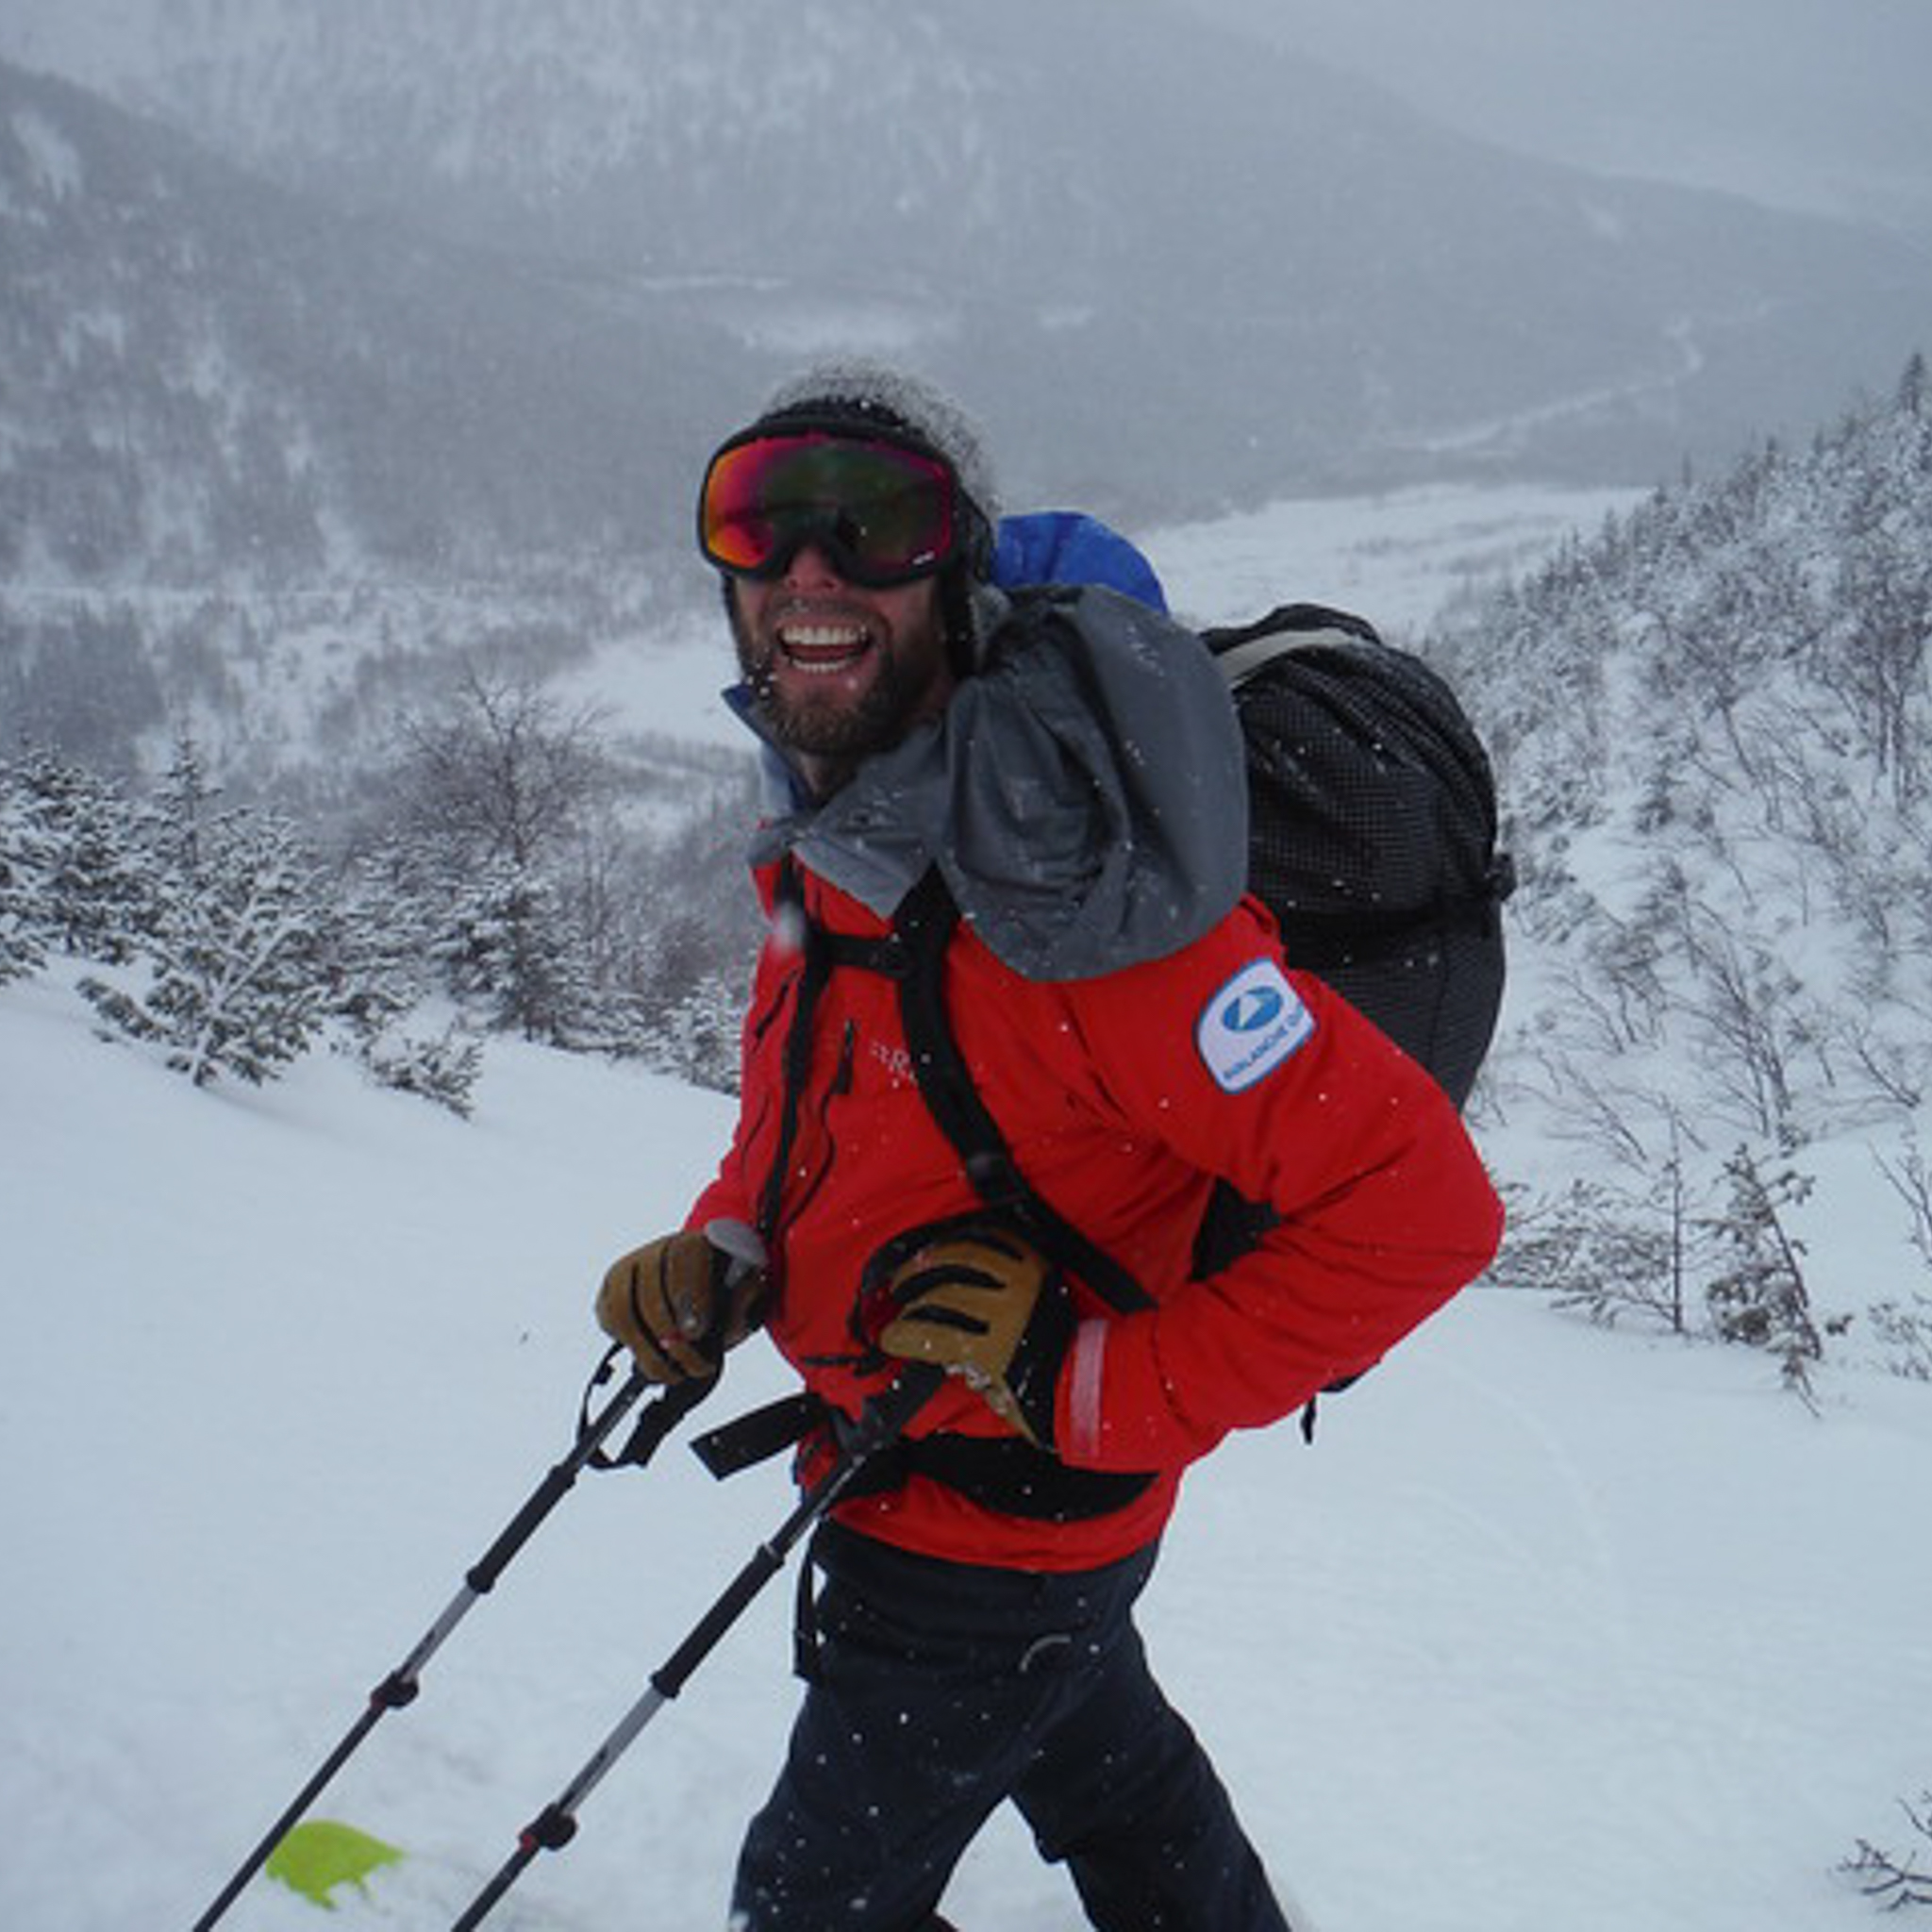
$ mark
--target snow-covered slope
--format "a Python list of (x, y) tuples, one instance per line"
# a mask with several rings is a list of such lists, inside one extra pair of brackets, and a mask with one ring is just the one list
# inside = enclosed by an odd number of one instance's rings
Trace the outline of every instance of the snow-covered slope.
[[(651, 1077), (506, 1045), (493, 1048), (473, 1124), (359, 1085), (347, 1062), (314, 1058), (267, 1092), (201, 1091), (88, 1036), (79, 1005), (56, 978), (0, 991), (0, 1142), (8, 1175), (0, 1256), (9, 1341), (0, 1417), (0, 1524), (11, 1582), (0, 1604), (1, 1923), (31, 1932), (191, 1924), (571, 1438), (578, 1390), (597, 1353), (588, 1299), (608, 1255), (678, 1213), (725, 1129), (726, 1104)], [(1828, 1373), (1818, 1416), (1782, 1393), (1764, 1357), (1604, 1335), (1519, 1297), (1474, 1290), (1324, 1416), (1313, 1449), (1287, 1427), (1231, 1442), (1193, 1475), (1144, 1616), (1165, 1681), (1208, 1736), (1269, 1859), (1321, 1927), (1454, 1932), (1849, 1932), (1872, 1912), (1832, 1871), (1858, 1836), (1903, 1832), (1893, 1803), (1920, 1788), (1932, 1673), (1920, 1511), (1932, 1427), (1925, 1390), (1890, 1378)], [(319, 1807), (408, 1851), (331, 1923), (421, 1927), (453, 1921), (790, 1502), (776, 1466), (714, 1488), (675, 1441), (646, 1473), (586, 1478), (425, 1673), (421, 1700), (384, 1720)], [(782, 1583), (768, 1593), (584, 1807), (578, 1840), (528, 1872), (498, 1918), (506, 1927), (717, 1924), (738, 1828), (768, 1781), (791, 1705)], [(1007, 1819), (974, 1851), (948, 1902), (963, 1924), (1044, 1932), (1074, 1923), (1073, 1895)], [(319, 1925), (314, 1907), (263, 1877), (230, 1912), (235, 1932)], [(735, 1357), (719, 1413), (781, 1386), (762, 1343)], [(1519, 1173), (1533, 1151), (1499, 1143), (1491, 1159)]]

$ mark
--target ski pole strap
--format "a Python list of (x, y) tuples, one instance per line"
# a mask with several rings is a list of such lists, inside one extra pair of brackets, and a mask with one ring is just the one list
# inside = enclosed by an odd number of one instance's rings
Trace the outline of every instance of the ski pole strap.
[(606, 1352), (586, 1387), (580, 1405), (577, 1440), (584, 1466), (602, 1472), (622, 1467), (643, 1467), (678, 1422), (715, 1390), (720, 1373), (664, 1385), (644, 1407), (624, 1445), (613, 1453), (601, 1448), (601, 1414), (593, 1414), (591, 1406), (593, 1393), (610, 1377), (625, 1350), (622, 1343), (613, 1343)]
[(693, 1438), (691, 1447), (713, 1477), (721, 1480), (790, 1450), (830, 1419), (831, 1409), (818, 1395), (803, 1391), (751, 1411)]

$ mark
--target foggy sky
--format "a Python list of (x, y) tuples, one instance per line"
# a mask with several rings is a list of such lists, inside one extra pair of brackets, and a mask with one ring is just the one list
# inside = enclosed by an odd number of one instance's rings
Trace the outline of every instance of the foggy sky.
[[(1376, 79), (1435, 118), (1503, 144), (1589, 168), (1729, 190), (1806, 210), (1908, 221), (1932, 237), (1932, 143), (1924, 79), (1932, 70), (1932, 0), (1164, 0)], [(89, 73), (138, 66), (152, 37), (159, 0), (14, 0), (5, 43), (15, 56), (66, 72), (77, 48)], [(1122, 0), (1123, 24), (1143, 0)]]
[(1180, 4), (1380, 81), (1438, 119), (1507, 145), (1600, 171), (1641, 175), (1740, 192), (1816, 211), (1915, 216), (1932, 232), (1932, 109), (1926, 108), (1926, 75), (1932, 73), (1932, 5), (1926, 0), (1178, 0)]

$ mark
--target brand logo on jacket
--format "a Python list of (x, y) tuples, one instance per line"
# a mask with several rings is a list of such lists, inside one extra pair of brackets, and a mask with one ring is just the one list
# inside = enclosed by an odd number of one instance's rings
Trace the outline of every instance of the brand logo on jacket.
[(905, 1085), (912, 1083), (916, 1077), (912, 1057), (908, 1049), (875, 1039), (870, 1042), (868, 1050), (871, 1058), (884, 1068), (894, 1084)]
[(1292, 1056), (1315, 1031), (1313, 1018), (1274, 961), (1263, 958), (1251, 962), (1212, 995), (1200, 1013), (1195, 1031), (1197, 1049), (1208, 1071), (1224, 1091), (1237, 1093), (1257, 1083)]
[(1284, 1010), (1284, 1002), (1279, 991), (1271, 986), (1246, 990), (1224, 1009), (1221, 1022), (1231, 1031), (1246, 1034), (1258, 1032), (1272, 1024)]

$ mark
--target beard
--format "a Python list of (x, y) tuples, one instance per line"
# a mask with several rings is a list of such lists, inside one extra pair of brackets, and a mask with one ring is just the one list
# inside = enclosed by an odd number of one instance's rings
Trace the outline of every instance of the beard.
[[(931, 714), (945, 661), (943, 636), (936, 610), (915, 627), (885, 635), (869, 613), (820, 601), (770, 607), (755, 630), (732, 598), (728, 612), (741, 671), (752, 695), (754, 713), (774, 742), (834, 769), (841, 781), (858, 762), (899, 742), (917, 721)], [(821, 693), (795, 678), (781, 683), (774, 669), (783, 648), (776, 634), (780, 626), (802, 616), (863, 623), (872, 634), (867, 655), (871, 674), (857, 692), (831, 688)]]

